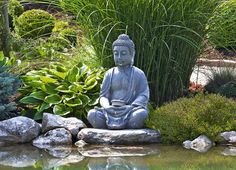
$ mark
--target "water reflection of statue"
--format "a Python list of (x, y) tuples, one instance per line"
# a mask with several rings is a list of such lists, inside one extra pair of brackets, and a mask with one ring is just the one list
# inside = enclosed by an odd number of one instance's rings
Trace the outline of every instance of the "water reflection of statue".
[(125, 157), (127, 158), (119, 157), (110, 157), (106, 158), (95, 158), (97, 159), (92, 158), (89, 160), (88, 167), (89, 170), (149, 170), (149, 168), (146, 163), (142, 157)]
[(133, 41), (125, 34), (121, 34), (116, 41), (114, 41), (112, 46), (113, 50), (114, 59), (116, 66), (108, 70), (105, 75), (102, 85), (100, 95), (100, 102), (101, 108), (97, 108), (90, 110), (87, 117), (89, 121), (94, 128), (111, 129), (133, 129), (142, 128), (144, 124), (144, 121), (148, 115), (148, 111), (146, 107), (149, 99), (149, 90), (146, 77), (143, 71), (133, 66), (134, 57), (135, 53), (135, 49)]

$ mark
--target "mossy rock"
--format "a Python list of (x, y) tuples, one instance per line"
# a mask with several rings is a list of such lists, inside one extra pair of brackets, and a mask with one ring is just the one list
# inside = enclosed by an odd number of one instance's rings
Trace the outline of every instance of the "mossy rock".
[(46, 11), (37, 9), (32, 9), (34, 10), (29, 10), (25, 12), (16, 19), (15, 25), (15, 29), (18, 35), (22, 37), (23, 38), (35, 38), (43, 36), (50, 36), (51, 33), (54, 26), (55, 18), (51, 14)]

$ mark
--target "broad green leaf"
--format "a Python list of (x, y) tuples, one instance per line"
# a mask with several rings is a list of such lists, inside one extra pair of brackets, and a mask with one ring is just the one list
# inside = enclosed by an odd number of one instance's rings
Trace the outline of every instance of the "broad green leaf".
[(35, 81), (40, 80), (40, 76), (39, 75), (29, 76), (28, 76), (24, 75), (26, 76), (21, 76), (20, 78), (23, 82), (27, 84), (27, 82), (33, 81), (34, 80)]
[(37, 80), (33, 81), (25, 82), (25, 84), (31, 86), (33, 88), (41, 89), (44, 85), (43, 82)]
[(92, 90), (98, 83), (95, 77), (95, 81), (94, 79), (93, 84), (90, 83), (89, 87), (88, 85), (85, 86), (88, 86), (83, 89), (87, 90)]
[(55, 105), (53, 108), (53, 112), (58, 115), (62, 115), (61, 116), (69, 114), (71, 111), (72, 113), (72, 109), (71, 108), (66, 106), (62, 104), (58, 104), (60, 105)]
[(73, 68), (69, 70), (67, 76), (66, 75), (66, 80), (67, 80), (72, 83), (77, 81), (77, 75), (79, 71), (77, 67), (75, 65)]
[(48, 76), (41, 76), (40, 79), (42, 82), (47, 83), (53, 83), (57, 82), (57, 80), (52, 78)]
[(45, 102), (43, 103), (41, 103), (43, 104), (39, 107), (38, 112), (42, 112), (47, 109), (50, 108), (51, 105)]
[(27, 96), (23, 98), (18, 102), (25, 104), (40, 104), (43, 102), (41, 100), (35, 99), (36, 98), (29, 96)]
[(53, 70), (49, 70), (50, 73), (62, 79), (65, 79), (66, 75), (66, 73), (64, 72), (59, 72), (55, 70), (51, 69)]
[(32, 88), (28, 86), (24, 86), (20, 88), (17, 90), (17, 91), (22, 94), (26, 96), (26, 95), (32, 91)]
[(87, 95), (83, 94), (79, 94), (78, 96), (82, 102), (84, 107), (86, 105), (90, 102), (90, 99)]
[(82, 100), (81, 102), (80, 98), (76, 97), (74, 97), (68, 100), (64, 100), (64, 103), (68, 106), (73, 107), (82, 105)]
[(93, 99), (87, 104), (90, 106), (94, 106), (98, 104), (99, 102), (99, 97)]
[(44, 98), (46, 99), (44, 100), (46, 103), (53, 104), (59, 104), (61, 101), (61, 96), (60, 96), (57, 94), (52, 94), (50, 95)]
[(41, 120), (43, 117), (43, 112), (36, 112), (33, 119), (36, 120)]
[(45, 84), (43, 89), (42, 90), (47, 93), (50, 94), (56, 94), (59, 92), (56, 90), (57, 86), (56, 84), (49, 83), (51, 84)]
[(90, 75), (86, 78), (85, 83), (88, 87), (89, 86), (92, 84), (93, 84), (94, 81), (96, 81), (96, 76), (94, 75)]
[(39, 92), (33, 92), (28, 96), (35, 98), (35, 99), (44, 100), (47, 95), (48, 94), (42, 91), (37, 91)]
[(56, 90), (60, 92), (67, 93), (71, 93), (72, 91), (68, 89), (70, 88), (66, 85), (62, 85), (58, 86), (55, 90)]

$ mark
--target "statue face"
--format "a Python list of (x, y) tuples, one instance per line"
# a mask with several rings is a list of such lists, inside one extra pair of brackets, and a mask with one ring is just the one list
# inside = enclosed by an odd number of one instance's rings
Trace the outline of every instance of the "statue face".
[(113, 51), (114, 59), (116, 67), (117, 66), (126, 66), (131, 65), (132, 61), (132, 57), (133, 58), (131, 54), (130, 53), (129, 48), (125, 46), (114, 46)]

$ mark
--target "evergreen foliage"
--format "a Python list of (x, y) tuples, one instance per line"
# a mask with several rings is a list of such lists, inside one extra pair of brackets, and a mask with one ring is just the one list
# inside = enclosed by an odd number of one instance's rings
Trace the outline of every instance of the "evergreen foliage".
[(15, 25), (15, 29), (18, 35), (22, 37), (23, 38), (36, 38), (40, 36), (46, 36), (50, 35), (54, 26), (54, 23), (55, 19), (51, 14), (46, 11), (37, 9), (32, 9), (34, 10), (29, 10), (25, 12), (16, 19)]
[(220, 140), (218, 136), (220, 132), (236, 130), (236, 121), (235, 117), (236, 111), (236, 105), (235, 101), (226, 98), (219, 95), (213, 94), (206, 95), (202, 94), (198, 94), (193, 98), (182, 98), (158, 108), (154, 112), (150, 112), (149, 120), (146, 123), (148, 127), (160, 130), (162, 135), (163, 142), (170, 143), (181, 143), (186, 140), (192, 140), (199, 136), (199, 135), (204, 134), (211, 138), (214, 142)]
[(19, 87), (20, 85), (20, 80), (15, 76), (7, 72), (7, 67), (4, 67), (2, 63), (4, 62), (1, 62), (0, 65), (0, 120), (2, 120), (10, 118), (14, 116), (15, 114), (16, 109), (16, 105), (15, 102), (11, 102), (10, 100), (10, 96), (14, 95)]

